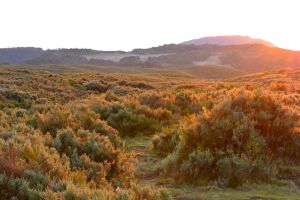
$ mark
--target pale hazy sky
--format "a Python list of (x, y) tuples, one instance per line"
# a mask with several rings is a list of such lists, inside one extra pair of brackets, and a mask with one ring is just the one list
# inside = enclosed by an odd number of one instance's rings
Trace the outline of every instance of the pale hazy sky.
[(134, 48), (150, 47), (170, 43), (176, 43), (205, 36), (228, 35), (248, 35), (255, 38), (265, 39), (280, 47), (300, 50), (300, 0), (294, 0), (0, 0), (0, 47), (33, 46), (47, 48), (91, 48), (105, 50), (130, 50)]

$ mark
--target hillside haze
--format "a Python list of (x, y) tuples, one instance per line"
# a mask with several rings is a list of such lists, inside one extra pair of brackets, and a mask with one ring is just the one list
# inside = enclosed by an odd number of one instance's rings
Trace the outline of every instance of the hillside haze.
[(199, 77), (212, 78), (221, 78), (230, 77), (243, 74), (288, 67), (300, 67), (300, 52), (278, 48), (271, 43), (260, 39), (253, 39), (247, 36), (218, 36), (216, 37), (207, 37), (189, 41), (178, 44), (166, 44), (161, 46), (144, 49), (135, 49), (129, 52), (123, 51), (102, 51), (90, 49), (62, 49), (44, 50), (40, 48), (12, 48), (0, 49), (0, 63), (3, 67), (7, 64), (17, 64), (37, 66), (44, 65), (58, 65), (54, 71), (63, 71), (64, 67), (57, 69), (62, 65), (76, 65), (76, 70), (80, 69), (80, 71), (88, 70), (92, 67), (84, 67), (84, 65), (92, 66), (93, 70), (102, 72), (104, 67), (109, 68), (104, 70), (112, 71), (110, 67), (121, 67), (117, 71), (135, 71), (140, 70), (144, 71), (147, 67), (153, 69), (157, 72), (165, 72), (165, 70), (178, 71)]
[(191, 45), (204, 45), (208, 44), (217, 45), (233, 45), (252, 44), (260, 44), (265, 45), (271, 47), (276, 47), (272, 43), (261, 39), (254, 39), (248, 36), (214, 36), (210, 37), (205, 37), (197, 39), (186, 41), (180, 44)]

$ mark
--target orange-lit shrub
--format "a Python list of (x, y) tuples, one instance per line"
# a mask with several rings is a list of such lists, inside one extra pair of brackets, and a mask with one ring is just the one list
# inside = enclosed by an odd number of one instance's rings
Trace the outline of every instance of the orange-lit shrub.
[(287, 161), (300, 159), (300, 139), (295, 130), (299, 120), (299, 114), (295, 111), (280, 105), (274, 97), (269, 93), (249, 92), (233, 92), (230, 97), (219, 104), (210, 111), (206, 111), (199, 119), (192, 130), (188, 131), (183, 135), (184, 139), (178, 146), (172, 154), (167, 157), (163, 167), (171, 170), (176, 165), (182, 169), (176, 176), (190, 181), (194, 181), (202, 177), (212, 180), (217, 179), (230, 186), (234, 187), (248, 181), (258, 181), (265, 180), (274, 176), (276, 172), (275, 168), (276, 160), (285, 160)]

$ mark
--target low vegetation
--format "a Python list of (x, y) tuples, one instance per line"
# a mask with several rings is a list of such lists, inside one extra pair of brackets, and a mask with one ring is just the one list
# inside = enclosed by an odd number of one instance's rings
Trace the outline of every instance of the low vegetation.
[[(298, 132), (299, 113), (295, 110), (284, 107), (276, 102), (279, 100), (267, 92), (263, 92), (242, 90), (238, 91), (229, 92), (230, 97), (226, 98), (216, 105), (210, 110), (204, 109), (203, 114), (196, 120), (190, 129), (186, 130), (182, 135), (182, 139), (174, 150), (174, 145), (169, 145), (173, 152), (164, 161), (162, 168), (168, 173), (172, 173), (172, 169), (177, 169), (173, 173), (177, 178), (192, 182), (200, 179), (215, 180), (227, 186), (235, 187), (246, 182), (255, 181), (266, 181), (276, 176), (278, 162), (288, 163), (299, 161), (300, 156), (299, 152), (300, 136)], [(174, 139), (163, 135), (161, 140), (170, 140), (169, 144), (174, 144)], [(178, 165), (178, 168), (174, 168), (174, 165)]]
[[(0, 69), (0, 194), (2, 199), (36, 200), (43, 199), (92, 200), (96, 199), (121, 200), (137, 200), (141, 199), (154, 200), (187, 199), (184, 186), (194, 187), (219, 188), (216, 193), (222, 189), (226, 191), (233, 188), (237, 191), (242, 187), (255, 188), (259, 185), (267, 184), (286, 191), (287, 198), (293, 199), (294, 192), (299, 192), (300, 182), (300, 89), (299, 69), (289, 70), (281, 70), (224, 80), (202, 80), (180, 77), (176, 79), (166, 76), (153, 76), (148, 74), (130, 75), (86, 73), (57, 73), (40, 71)], [(213, 199), (211, 190), (203, 190), (199, 196), (205, 199)]]

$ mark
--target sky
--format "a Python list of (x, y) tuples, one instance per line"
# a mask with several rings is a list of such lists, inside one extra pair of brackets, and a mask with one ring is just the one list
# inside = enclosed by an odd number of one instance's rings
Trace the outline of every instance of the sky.
[(62, 48), (89, 48), (101, 50), (130, 50), (136, 48), (145, 48), (172, 43), (177, 43), (206, 36), (231, 35), (245, 35), (270, 41), (278, 47), (296, 50), (300, 50), (300, 0), (295, 0), (0, 0), (0, 48), (27, 46), (41, 47), (45, 49)]

